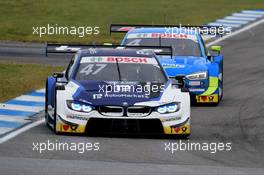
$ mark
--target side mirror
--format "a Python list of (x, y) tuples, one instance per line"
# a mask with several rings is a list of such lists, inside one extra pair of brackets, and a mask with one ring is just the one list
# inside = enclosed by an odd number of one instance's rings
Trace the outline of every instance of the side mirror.
[(185, 76), (183, 75), (177, 75), (175, 78), (177, 82), (176, 85), (178, 85), (178, 86), (181, 90), (181, 92), (189, 92), (189, 90), (185, 87), (184, 86), (184, 82)]
[(185, 76), (183, 75), (178, 75), (174, 78), (176, 79), (176, 83), (174, 84), (178, 85), (179, 88), (183, 88), (184, 86), (184, 80)]
[(64, 73), (60, 72), (55, 72), (53, 75), (53, 77), (57, 79), (58, 78), (63, 78), (64, 77)]
[(59, 78), (63, 78), (64, 77), (64, 73), (60, 72), (55, 72), (53, 75), (53, 76), (56, 80), (56, 84), (55, 89), (58, 90), (65, 90), (65, 88), (64, 84), (61, 83), (65, 83), (67, 82), (63, 82), (59, 81), (58, 83), (57, 79)]
[(210, 50), (214, 52), (217, 52), (218, 56), (219, 55), (222, 49), (222, 47), (220, 46), (211, 46)]

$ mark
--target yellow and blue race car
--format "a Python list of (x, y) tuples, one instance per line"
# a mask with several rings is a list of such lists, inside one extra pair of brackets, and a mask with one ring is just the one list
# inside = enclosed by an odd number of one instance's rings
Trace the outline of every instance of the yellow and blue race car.
[[(212, 104), (217, 105), (221, 100), (223, 96), (223, 55), (220, 54), (221, 46), (212, 46), (213, 55), (209, 53), (201, 36), (202, 30), (198, 33), (197, 30), (186, 30), (177, 26), (149, 25), (134, 25), (112, 24), (110, 28), (110, 32), (125, 32), (126, 34), (121, 44), (121, 45), (148, 46), (171, 46), (173, 50), (172, 57), (165, 55), (161, 55), (158, 57), (161, 64), (169, 77), (183, 76), (185, 87), (189, 90), (193, 104)], [(202, 29), (201, 25), (198, 29)]]

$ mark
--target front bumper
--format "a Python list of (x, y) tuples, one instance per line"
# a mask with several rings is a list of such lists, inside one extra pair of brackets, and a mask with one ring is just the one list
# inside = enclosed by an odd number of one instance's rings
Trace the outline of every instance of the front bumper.
[(180, 122), (176, 122), (172, 120), (178, 117), (173, 117), (165, 119), (152, 118), (146, 119), (137, 119), (125, 117), (121, 118), (100, 118), (96, 117), (96, 118), (90, 117), (85, 123), (83, 122), (77, 123), (79, 122), (72, 122), (65, 120), (61, 117), (57, 115), (56, 119), (56, 131), (63, 133), (84, 133), (88, 134), (97, 133), (107, 133), (107, 134), (111, 133), (132, 134), (171, 134), (184, 135), (182, 134), (190, 135), (190, 117)]
[[(57, 96), (56, 121), (56, 132), (77, 133), (90, 133), (94, 131), (97, 132), (105, 132), (109, 133), (113, 132), (124, 133), (144, 133), (151, 134), (149, 133), (158, 134), (190, 134), (190, 98), (189, 93), (184, 93), (179, 90), (174, 89), (176, 94), (177, 90), (179, 92), (175, 97), (174, 90), (173, 94), (169, 93), (163, 94), (163, 97), (157, 101), (153, 101), (143, 102), (133, 107), (146, 106), (152, 108), (162, 103), (168, 102), (169, 98), (171, 100), (169, 102), (180, 102), (181, 107), (178, 111), (171, 113), (161, 114), (155, 110), (147, 112), (145, 110), (141, 111), (141, 109), (135, 111), (133, 110), (128, 112), (128, 108), (124, 111), (121, 112), (117, 110), (104, 109), (98, 108), (98, 106), (88, 113), (71, 110), (67, 105), (67, 100), (72, 99), (72, 95), (70, 95), (65, 91), (58, 91)], [(133, 115), (137, 113), (141, 115)]]
[[(193, 102), (198, 103), (218, 103), (219, 101), (219, 97), (221, 94), (219, 87), (219, 81), (218, 77), (209, 77), (209, 79), (208, 83), (201, 81), (190, 81), (186, 82), (187, 85), (190, 92), (190, 95)], [(195, 84), (196, 82), (196, 86)]]

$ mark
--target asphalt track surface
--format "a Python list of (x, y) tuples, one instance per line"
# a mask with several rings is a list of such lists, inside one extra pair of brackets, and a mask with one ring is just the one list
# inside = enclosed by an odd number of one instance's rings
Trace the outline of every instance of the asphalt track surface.
[[(257, 174), (264, 175), (264, 132), (263, 128), (264, 124), (264, 87), (263, 71), (264, 63), (264, 36), (263, 34), (264, 24), (261, 25), (221, 42), (224, 47), (223, 53), (225, 57), (224, 64), (224, 100), (216, 107), (192, 107), (192, 135), (189, 142), (207, 143), (220, 142), (227, 143), (232, 142), (232, 147), (231, 151), (219, 151), (214, 154), (209, 151), (176, 151), (172, 154), (171, 152), (165, 150), (165, 143), (179, 143), (179, 140), (171, 139), (154, 138), (114, 137), (90, 137), (54, 135), (44, 124), (38, 126), (0, 145), (0, 175), (26, 174), (24, 175), (37, 174), (41, 175), (48, 174), (103, 174), (107, 175), (113, 174), (117, 175), (154, 174), (170, 175), (171, 174), (240, 174)], [(33, 151), (33, 142), (47, 142), (47, 140), (55, 142), (100, 142), (100, 147), (99, 151), (88, 151), (82, 154), (72, 151), (46, 151), (40, 154), (38, 151)], [(45, 60), (45, 57), (39, 55), (35, 48), (34, 54), (24, 53), (20, 55), (12, 55), (12, 48), (9, 53), (1, 54), (1, 61), (4, 57), (16, 60), (21, 55), (21, 62), (39, 62), (52, 63), (52, 57)], [(65, 64), (63, 59), (57, 58), (56, 64)], [(38, 117), (44, 117), (42, 112)], [(1, 47), (1, 51), (6, 50)]]
[(66, 66), (69, 62), (69, 61), (72, 56), (71, 54), (67, 55), (55, 54), (49, 54), (47, 58), (46, 53), (46, 48), (45, 50), (46, 44), (44, 43), (37, 43), (19, 42), (15, 42), (4, 41), (0, 42), (0, 61), (5, 62), (13, 62), (39, 64), (49, 65), (56, 66)]

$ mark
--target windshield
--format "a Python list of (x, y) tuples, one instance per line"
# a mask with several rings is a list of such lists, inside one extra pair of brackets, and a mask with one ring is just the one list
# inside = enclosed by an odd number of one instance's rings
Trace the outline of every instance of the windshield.
[(125, 40), (125, 45), (132, 45), (151, 46), (172, 46), (174, 56), (191, 56), (200, 57), (201, 55), (200, 49), (198, 43), (194, 40), (190, 39), (174, 38), (165, 38), (161, 37), (149, 38), (136, 38), (132, 37), (134, 38), (129, 38)]
[(166, 78), (155, 58), (139, 57), (115, 57), (111, 56), (107, 57), (82, 57), (80, 63), (79, 67), (75, 76), (75, 79), (79, 81), (91, 80), (100, 81), (123, 81), (144, 82), (153, 82), (164, 83), (166, 82)]

